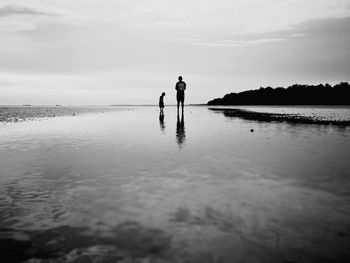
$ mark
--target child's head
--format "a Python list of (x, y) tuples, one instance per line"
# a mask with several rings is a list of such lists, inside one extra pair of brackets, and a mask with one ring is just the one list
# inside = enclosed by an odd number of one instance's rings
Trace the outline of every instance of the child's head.
[(163, 96), (167, 95), (163, 92), (162, 95)]

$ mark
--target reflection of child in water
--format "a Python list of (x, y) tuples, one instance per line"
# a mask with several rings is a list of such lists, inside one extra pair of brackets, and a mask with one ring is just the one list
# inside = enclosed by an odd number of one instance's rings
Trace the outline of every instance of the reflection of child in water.
[(163, 92), (159, 99), (159, 107), (161, 112), (163, 112), (164, 106), (164, 99), (165, 93)]

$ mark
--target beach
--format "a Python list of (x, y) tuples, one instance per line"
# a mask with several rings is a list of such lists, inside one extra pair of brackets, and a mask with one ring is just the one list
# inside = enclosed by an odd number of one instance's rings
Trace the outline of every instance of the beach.
[[(89, 110), (67, 108), (62, 114), (41, 114), (46, 108), (38, 110), (40, 114), (28, 114), (30, 120), (16, 115), (21, 121), (3, 121), (0, 127), (0, 252), (12, 262), (245, 262), (347, 262), (350, 258), (350, 175), (350, 133), (348, 109), (322, 110), (334, 117), (315, 116), (328, 122), (297, 122), (273, 119), (267, 120), (270, 115), (245, 118), (226, 109), (213, 110), (205, 106), (187, 106), (183, 114), (178, 114), (174, 106), (165, 106), (164, 117), (159, 116), (159, 108), (151, 106), (126, 106), (122, 107), (95, 107)], [(305, 107), (296, 112), (286, 108), (284, 112), (274, 109), (269, 114), (300, 114), (310, 120), (316, 111), (304, 116)], [(340, 126), (333, 121), (343, 121)]]

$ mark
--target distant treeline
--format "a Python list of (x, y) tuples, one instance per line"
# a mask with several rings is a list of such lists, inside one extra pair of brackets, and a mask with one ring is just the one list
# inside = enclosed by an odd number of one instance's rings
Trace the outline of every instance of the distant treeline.
[(281, 87), (273, 88), (271, 87), (261, 88), (257, 90), (251, 90), (238, 93), (233, 93), (227, 94), (222, 98), (217, 98), (208, 102), (207, 105), (350, 105), (350, 85), (346, 82), (342, 82), (333, 86), (329, 84), (311, 85), (303, 85), (295, 84), (286, 88)]

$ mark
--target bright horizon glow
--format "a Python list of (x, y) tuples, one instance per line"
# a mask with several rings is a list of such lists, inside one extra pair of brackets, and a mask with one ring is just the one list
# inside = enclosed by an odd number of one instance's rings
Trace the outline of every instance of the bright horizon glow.
[(179, 75), (183, 76), (188, 87), (185, 104), (200, 104), (229, 93), (258, 88), (262, 86), (288, 86), (295, 83), (309, 84), (349, 82), (350, 60), (350, 0), (280, 0), (222, 1), (204, 0), (183, 0), (179, 1), (163, 0), (73, 0), (1, 0), (0, 5), (0, 105), (20, 105), (24, 104), (43, 105), (110, 105), (125, 104), (134, 105), (147, 104), (156, 105), (161, 92), (166, 92), (165, 104), (175, 104), (175, 84)]

